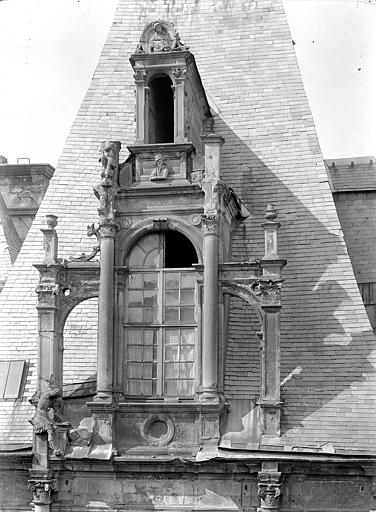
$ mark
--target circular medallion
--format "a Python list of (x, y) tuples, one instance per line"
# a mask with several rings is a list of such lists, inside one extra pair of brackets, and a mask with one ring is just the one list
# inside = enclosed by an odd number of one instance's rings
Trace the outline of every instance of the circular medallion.
[(195, 214), (191, 216), (191, 221), (194, 226), (199, 226), (201, 223), (202, 219), (200, 214)]
[(156, 446), (164, 446), (168, 444), (172, 439), (176, 430), (172, 421), (168, 416), (156, 414), (147, 418), (141, 428), (141, 433), (144, 439), (150, 444)]

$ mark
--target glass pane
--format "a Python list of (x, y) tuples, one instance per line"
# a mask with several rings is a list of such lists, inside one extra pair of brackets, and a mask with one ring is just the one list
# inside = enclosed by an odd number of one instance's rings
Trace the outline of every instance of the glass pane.
[(165, 363), (164, 367), (165, 371), (165, 375), (163, 376), (167, 379), (172, 378), (178, 378), (179, 376), (179, 364), (175, 363)]
[(167, 307), (165, 309), (165, 322), (168, 323), (175, 323), (179, 322), (179, 308), (175, 308)]
[(166, 290), (165, 295), (165, 303), (167, 306), (172, 305), (178, 305), (179, 303), (179, 291), (177, 290)]
[(153, 251), (159, 249), (159, 234), (154, 232), (155, 233), (150, 233), (141, 238), (139, 245), (143, 250), (145, 254), (148, 254)]
[(135, 246), (132, 250), (131, 255), (129, 259), (129, 266), (132, 267), (139, 266), (143, 266), (143, 262), (145, 257), (145, 254), (141, 247)]
[(144, 276), (144, 288), (145, 290), (149, 289), (157, 289), (157, 274), (155, 273), (145, 273)]
[(192, 380), (181, 380), (179, 384), (179, 394), (184, 396), (193, 395), (194, 393), (194, 381)]
[(165, 332), (165, 344), (179, 344), (180, 340), (180, 334), (179, 329), (167, 329)]
[(128, 299), (128, 306), (142, 306), (143, 300), (143, 294), (141, 290), (134, 291), (130, 290), (129, 292)]
[(141, 393), (141, 381), (129, 380), (128, 383), (128, 394), (133, 395), (140, 395)]
[(130, 344), (141, 344), (142, 340), (142, 330), (140, 329), (129, 329), (128, 332), (128, 339)]
[(147, 363), (143, 364), (143, 375), (142, 375), (144, 379), (150, 379), (152, 378), (153, 370), (153, 364), (151, 363)]
[(141, 308), (137, 308), (129, 307), (128, 316), (128, 321), (131, 322), (142, 322), (142, 310)]
[(147, 255), (143, 264), (144, 267), (150, 267), (154, 268), (159, 266), (160, 257), (160, 253), (159, 249), (155, 249)]
[(138, 273), (134, 274), (130, 274), (129, 277), (129, 288), (133, 288), (142, 289), (144, 285), (143, 284), (143, 275)]
[(179, 346), (177, 345), (173, 345), (171, 346), (166, 346), (165, 349), (165, 361), (179, 361)]
[(194, 277), (193, 273), (182, 273), (181, 276), (181, 288), (194, 288)]
[(175, 395), (175, 397), (178, 393), (178, 381), (166, 381), (164, 384), (164, 394), (168, 396)]
[(194, 322), (194, 308), (192, 307), (181, 307), (181, 321), (184, 322)]
[(191, 346), (186, 346), (182, 345), (180, 349), (180, 360), (183, 361), (193, 361), (194, 357), (194, 348)]
[(154, 340), (154, 336), (155, 332), (152, 330), (144, 330), (144, 345), (149, 345), (153, 344)]
[(154, 319), (153, 310), (153, 308), (147, 307), (146, 306), (143, 310), (143, 322), (148, 323), (152, 323)]
[(143, 381), (143, 393), (141, 393), (145, 396), (150, 396), (153, 394), (153, 390), (152, 381)]
[(142, 374), (142, 364), (140, 363), (128, 363), (127, 367), (128, 371), (128, 374), (129, 378), (141, 378)]
[(165, 276), (165, 285), (166, 289), (178, 289), (179, 287), (179, 273), (167, 273)]
[(142, 361), (142, 347), (140, 346), (132, 346), (132, 345), (128, 347), (128, 360), (131, 361)]
[(193, 363), (181, 363), (180, 366), (180, 378), (185, 379), (193, 379), (194, 375), (193, 374)]
[(195, 336), (194, 338), (195, 333), (195, 330), (193, 329), (181, 329), (181, 340), (182, 344), (189, 344), (194, 345), (195, 341)]
[(144, 293), (144, 305), (147, 306), (152, 306), (156, 304), (157, 304), (157, 292), (153, 290), (145, 290)]
[(153, 347), (151, 346), (145, 346), (143, 350), (143, 360), (146, 361), (153, 361)]
[(192, 305), (195, 303), (194, 298), (194, 290), (186, 289), (188, 290), (182, 290), (181, 293), (181, 301), (180, 301), (182, 305)]

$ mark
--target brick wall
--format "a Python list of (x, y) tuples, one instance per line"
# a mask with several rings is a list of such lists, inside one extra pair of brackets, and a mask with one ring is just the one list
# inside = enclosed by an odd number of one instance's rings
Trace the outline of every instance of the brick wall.
[[(174, 22), (183, 40), (195, 55), (204, 86), (217, 106), (216, 131), (227, 140), (223, 148), (223, 177), (241, 197), (252, 213), (248, 221), (239, 227), (234, 239), (234, 256), (240, 259), (262, 256), (262, 214), (268, 202), (274, 202), (280, 212), (280, 254), (289, 261), (284, 274), (281, 351), (282, 378), (299, 365), (303, 370), (298, 378), (289, 380), (283, 390), (284, 401), (283, 442), (290, 445), (332, 441), (339, 450), (375, 452), (374, 419), (376, 415), (374, 357), (375, 342), (356, 283), (338, 220), (306, 96), (304, 90), (281, 2), (277, 0), (244, 1), (240, 0), (147, 0), (141, 1), (121, 0), (113, 24), (91, 84), (73, 125), (49, 189), (1, 296), (0, 357), (20, 357), (36, 358), (36, 340), (35, 287), (38, 276), (30, 264), (41, 259), (43, 241), (39, 231), (46, 213), (59, 215), (60, 257), (91, 251), (92, 241), (86, 238), (84, 226), (97, 220), (97, 203), (91, 192), (99, 177), (98, 152), (100, 140), (122, 140), (121, 160), (126, 156), (125, 144), (134, 142), (134, 82), (128, 57), (135, 48), (143, 26), (155, 18), (169, 19)], [(0, 403), (0, 419), (13, 437), (30, 440), (26, 404), (16, 406)], [(33, 372), (26, 396), (34, 392), (35, 376)], [(10, 419), (11, 406), (17, 413), (17, 422)]]

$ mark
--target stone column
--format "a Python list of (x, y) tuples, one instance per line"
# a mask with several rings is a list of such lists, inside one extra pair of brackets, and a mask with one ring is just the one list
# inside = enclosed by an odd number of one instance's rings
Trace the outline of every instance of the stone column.
[(114, 293), (114, 257), (115, 237), (118, 226), (115, 221), (115, 213), (114, 204), (117, 188), (117, 178), (119, 161), (120, 141), (107, 141), (102, 143), (102, 155), (101, 160), (103, 168), (101, 175), (102, 179), (99, 186), (94, 190), (101, 203), (98, 210), (100, 218), (99, 226), (100, 256), (100, 271), (98, 323), (97, 383), (97, 392), (96, 399), (112, 402), (114, 381)]
[(176, 67), (171, 70), (175, 78), (174, 91), (174, 142), (186, 142), (185, 133), (185, 116), (184, 112), (185, 94), (185, 87), (186, 67)]
[(261, 262), (263, 276), (259, 284), (261, 292), (261, 306), (264, 314), (261, 359), (261, 394), (259, 403), (261, 411), (263, 442), (267, 444), (280, 436), (280, 411), (281, 407), (280, 394), (280, 321), (281, 299), (280, 291), (282, 282), (281, 277), (281, 271), (286, 262), (278, 257), (277, 234), (280, 224), (276, 222), (277, 212), (273, 205), (268, 205), (265, 214), (266, 221), (263, 225), (265, 232), (265, 255)]
[(219, 224), (216, 216), (203, 215), (203, 245), (204, 265), (203, 286), (204, 290), (203, 313), (202, 366), (202, 381), (203, 399), (213, 399), (217, 396), (218, 390), (218, 323), (219, 319), (218, 288), (218, 257), (219, 235)]
[(57, 259), (58, 253), (58, 238), (55, 229), (57, 222), (57, 217), (53, 215), (47, 215), (47, 228), (41, 228), (44, 238), (44, 245), (45, 255), (43, 263), (34, 265), (40, 271), (40, 280), (36, 290), (38, 297), (37, 309), (38, 313), (38, 329), (39, 333), (38, 352), (38, 390), (41, 391), (49, 387), (51, 376), (53, 379), (53, 385), (61, 390), (63, 377), (63, 352), (62, 341), (60, 333), (61, 328), (60, 323), (60, 312), (61, 292), (59, 284), (59, 275), (62, 269), (60, 264)]
[(146, 142), (145, 123), (145, 85), (146, 73), (145, 69), (141, 68), (136, 68), (134, 71), (134, 76), (136, 87), (136, 144), (142, 144)]
[(202, 351), (202, 401), (208, 401), (218, 400), (218, 342), (219, 320), (219, 294), (218, 271), (219, 258), (220, 212), (218, 185), (220, 178), (220, 157), (221, 147), (224, 142), (222, 138), (212, 133), (201, 137), (205, 145), (205, 177), (202, 182), (202, 186), (205, 196), (203, 222), (203, 258), (204, 262), (203, 283), (203, 328)]

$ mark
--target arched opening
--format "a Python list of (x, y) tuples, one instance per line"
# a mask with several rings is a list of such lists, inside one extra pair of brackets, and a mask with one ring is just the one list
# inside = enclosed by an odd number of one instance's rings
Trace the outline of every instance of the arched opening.
[(97, 354), (98, 307), (98, 298), (91, 298), (80, 303), (72, 310), (67, 318), (64, 326), (63, 337), (64, 348), (63, 355), (63, 396), (69, 396), (82, 395), (84, 392), (88, 394), (93, 394), (96, 388)]
[(154, 78), (150, 81), (149, 86), (148, 124), (149, 130), (148, 138), (150, 144), (159, 143), (170, 143), (174, 142), (174, 100), (171, 80), (167, 75), (163, 75)]
[(152, 231), (137, 240), (130, 250), (126, 261), (129, 271), (124, 317), (125, 365), (125, 394), (131, 397), (145, 397), (156, 398), (173, 397), (188, 398), (193, 396), (195, 391), (195, 350), (197, 325), (196, 290), (196, 274), (192, 266), (198, 259), (194, 246), (184, 235), (176, 231)]

